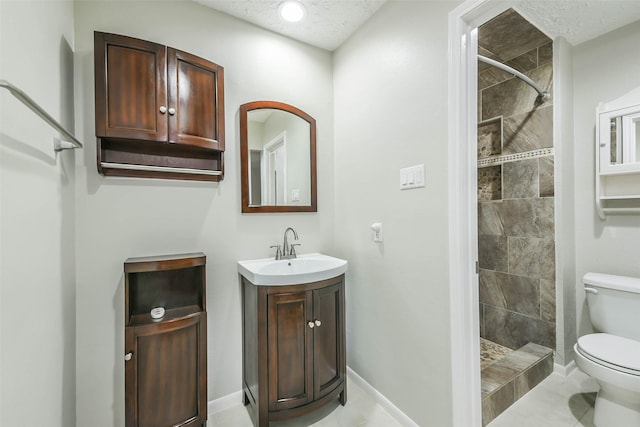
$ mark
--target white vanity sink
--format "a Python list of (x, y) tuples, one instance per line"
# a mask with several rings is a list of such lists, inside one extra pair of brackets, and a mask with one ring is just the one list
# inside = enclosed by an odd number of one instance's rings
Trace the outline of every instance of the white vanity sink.
[(309, 283), (327, 279), (341, 275), (347, 271), (347, 261), (318, 253), (301, 255), (296, 258), (290, 259), (276, 260), (272, 258), (241, 261), (238, 262), (238, 270), (241, 275), (255, 285), (287, 285)]

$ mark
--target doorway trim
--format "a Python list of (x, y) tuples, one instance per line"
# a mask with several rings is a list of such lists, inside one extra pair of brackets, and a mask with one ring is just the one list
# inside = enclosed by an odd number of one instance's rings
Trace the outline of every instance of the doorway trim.
[(468, 0), (449, 13), (449, 59), (448, 66), (449, 82), (448, 175), (449, 203), (449, 258), (452, 396), (452, 426), (457, 427), (480, 427), (482, 423), (479, 333), (479, 296), (476, 263), (478, 259), (477, 238), (477, 154), (476, 150), (477, 128), (477, 27), (517, 4), (514, 0), (501, 1), (489, 0)]

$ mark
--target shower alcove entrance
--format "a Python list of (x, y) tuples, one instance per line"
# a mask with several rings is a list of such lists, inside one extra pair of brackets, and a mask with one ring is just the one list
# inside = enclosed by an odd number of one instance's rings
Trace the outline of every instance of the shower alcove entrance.
[[(494, 66), (478, 62), (478, 126), (477, 135), (479, 303), (480, 311), (482, 405), (482, 425), (487, 424), (552, 372), (555, 344), (555, 264), (553, 114), (552, 98), (542, 98), (534, 89), (512, 74)], [(512, 8), (478, 27), (478, 54), (503, 64), (523, 74), (545, 91), (550, 91), (552, 84), (552, 41)]]

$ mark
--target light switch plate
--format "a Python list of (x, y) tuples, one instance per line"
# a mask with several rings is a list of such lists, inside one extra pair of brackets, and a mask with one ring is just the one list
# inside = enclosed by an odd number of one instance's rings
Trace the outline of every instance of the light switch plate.
[(422, 187), (425, 187), (424, 164), (414, 166), (400, 169), (400, 189), (403, 190)]

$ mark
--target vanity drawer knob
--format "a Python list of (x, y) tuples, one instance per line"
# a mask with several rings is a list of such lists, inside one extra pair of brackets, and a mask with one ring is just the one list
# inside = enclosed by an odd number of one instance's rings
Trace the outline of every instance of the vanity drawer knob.
[(130, 352), (126, 354), (125, 355), (124, 357), (125, 361), (130, 361), (132, 357), (132, 352)]
[(320, 327), (322, 323), (321, 322), (320, 320), (315, 320), (315, 325), (319, 327)]
[(164, 106), (160, 106), (159, 110), (161, 114), (165, 114), (167, 112), (167, 108)]
[(313, 329), (315, 325), (316, 324), (312, 321), (309, 321), (308, 324), (309, 328)]

